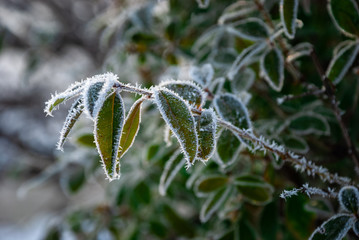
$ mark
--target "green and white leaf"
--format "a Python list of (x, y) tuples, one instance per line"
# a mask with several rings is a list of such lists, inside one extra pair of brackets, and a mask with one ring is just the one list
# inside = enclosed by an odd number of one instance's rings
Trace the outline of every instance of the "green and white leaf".
[(289, 135), (291, 136), (285, 136), (282, 138), (284, 143), (285, 147), (294, 152), (304, 154), (308, 152), (309, 148), (309, 147), (306, 141), (301, 137), (293, 135)]
[(234, 78), (231, 82), (231, 86), (234, 93), (239, 94), (243, 92), (246, 92), (253, 84), (255, 80), (255, 72), (250, 68), (246, 68), (239, 71), (238, 74), (236, 74)]
[(164, 87), (176, 93), (182, 98), (187, 101), (191, 105), (193, 105), (198, 108), (202, 106), (205, 100), (205, 94), (201, 89), (201, 88), (194, 83), (189, 81), (171, 80), (167, 81), (163, 81), (159, 86)]
[(339, 191), (338, 198), (341, 208), (346, 211), (356, 214), (358, 213), (359, 205), (359, 192), (357, 188), (353, 186), (345, 186)]
[(355, 234), (359, 237), (359, 222), (357, 219), (353, 225), (353, 230)]
[(201, 160), (202, 161), (206, 161), (211, 158), (213, 154), (216, 147), (216, 139), (217, 121), (216, 116), (213, 110), (211, 109), (203, 109), (201, 115), (199, 116), (195, 116), (196, 125), (198, 137), (198, 147), (197, 158)]
[(186, 159), (187, 159), (187, 167), (194, 163), (197, 154), (198, 146), (198, 136), (196, 130), (194, 117), (192, 116), (191, 111), (188, 104), (179, 96), (175, 93), (167, 89), (158, 87), (153, 89), (154, 97), (154, 101), (158, 107), (161, 114), (163, 118), (169, 127), (178, 140), (180, 144)]
[(327, 121), (323, 116), (313, 112), (307, 112), (303, 113), (300, 113), (295, 115), (289, 119), (287, 120), (286, 125), (294, 132), (299, 135), (317, 134), (318, 135), (329, 135), (330, 133), (330, 127)]
[(205, 202), (202, 206), (200, 212), (200, 219), (202, 223), (203, 223), (207, 222), (216, 211), (222, 206), (229, 196), (232, 190), (231, 186), (226, 188), (222, 189), (208, 197)]
[(214, 175), (212, 176), (207, 176), (203, 177), (198, 180), (197, 181), (195, 185), (194, 190), (197, 196), (202, 197), (219, 190), (228, 185), (229, 183), (229, 179), (227, 176), (219, 175)]
[(351, 227), (352, 227), (355, 220), (355, 217), (351, 215), (343, 214), (337, 214), (332, 217), (326, 221), (319, 227), (313, 232), (309, 239), (310, 240), (340, 240), (344, 238)]
[(181, 152), (178, 149), (171, 157), (166, 163), (163, 171), (160, 178), (159, 191), (159, 193), (163, 196), (165, 196), (168, 188), (177, 174), (180, 170), (185, 164), (186, 160)]
[(269, 50), (265, 53), (261, 59), (260, 64), (260, 75), (262, 76), (272, 89), (279, 92), (282, 88), (284, 83), (284, 59), (282, 53), (277, 47), (273, 47), (273, 48)]
[(244, 39), (252, 41), (261, 41), (265, 40), (268, 36), (269, 34), (269, 30), (267, 26), (264, 21), (258, 18), (256, 18), (251, 17), (243, 20), (240, 20), (233, 23), (227, 25), (227, 32), (233, 35), (242, 39)]
[(353, 41), (345, 41), (345, 45), (343, 44), (339, 46), (341, 47), (336, 48), (336, 50), (337, 54), (334, 55), (330, 63), (326, 72), (326, 76), (335, 84), (337, 84), (341, 81), (352, 65), (358, 54), (359, 50), (359, 43), (357, 43)]
[(236, 186), (238, 191), (243, 195), (246, 200), (252, 204), (257, 205), (263, 205), (271, 201), (272, 199), (272, 195), (274, 191), (274, 188), (269, 184), (260, 178), (256, 176), (250, 175), (244, 175), (237, 177), (234, 182), (235, 186)]
[(218, 24), (222, 25), (229, 21), (230, 21), (245, 17), (257, 9), (255, 4), (251, 1), (238, 1), (234, 3), (225, 8), (225, 9), (222, 14), (218, 20)]
[(248, 47), (243, 50), (242, 51), (233, 63), (231, 67), (228, 72), (227, 77), (231, 80), (235, 79), (234, 78), (242, 68), (249, 64), (253, 62), (252, 59), (254, 58), (264, 50), (267, 45), (267, 43), (262, 41), (254, 44)]
[(211, 64), (205, 64), (201, 67), (192, 66), (189, 71), (189, 75), (190, 79), (196, 82), (204, 87), (207, 87), (211, 82), (213, 78), (214, 74), (214, 70)]
[(205, 9), (208, 8), (209, 4), (210, 4), (210, 0), (196, 0), (198, 4), (199, 8)]
[(84, 108), (83, 102), (83, 98), (81, 97), (80, 96), (74, 103), (69, 110), (68, 114), (65, 121), (61, 131), (59, 140), (57, 144), (57, 149), (59, 150), (63, 150), (63, 146), (71, 130), (78, 119), (82, 113)]
[(79, 81), (81, 82), (76, 82), (71, 85), (63, 92), (59, 94), (52, 95), (50, 100), (49, 100), (44, 104), (46, 105), (44, 111), (46, 114), (52, 116), (52, 111), (58, 108), (61, 103), (65, 103), (68, 100), (72, 98), (81, 94), (83, 90), (85, 84), (84, 81)]
[(280, 3), (280, 15), (281, 21), (283, 25), (285, 34), (288, 38), (293, 39), (295, 35), (296, 29), (296, 24), (298, 9), (298, 0), (281, 0)]
[(118, 79), (117, 75), (110, 73), (104, 73), (106, 74), (96, 75), (87, 79), (83, 94), (84, 101), (85, 111), (91, 118), (95, 118), (99, 111), (108, 94), (110, 94), (112, 87), (118, 82), (117, 79)]
[(303, 42), (296, 45), (292, 48), (290, 50), (287, 56), (286, 61), (287, 62), (291, 62), (303, 56), (309, 56), (313, 50), (313, 45), (307, 42)]
[(340, 31), (345, 35), (349, 37), (359, 37), (359, 12), (358, 3), (354, 0), (328, 0), (328, 9), (333, 22), (336, 27)]
[(139, 99), (134, 103), (129, 112), (127, 115), (123, 128), (121, 135), (119, 148), (118, 153), (118, 159), (120, 159), (128, 150), (132, 145), (137, 135), (138, 131), (140, 127), (141, 119), (141, 110), (142, 104), (146, 98), (147, 97), (144, 97)]
[(237, 136), (235, 135), (229, 130), (224, 129), (224, 130), (220, 132), (217, 142), (216, 152), (217, 160), (222, 167), (223, 168), (224, 168), (233, 164), (238, 158), (241, 151), (241, 142)]
[(123, 101), (121, 97), (118, 92), (113, 92), (107, 97), (103, 103), (95, 120), (95, 126), (94, 133), (96, 146), (101, 158), (103, 167), (106, 175), (110, 181), (120, 178), (119, 168), (119, 164), (117, 160), (118, 151), (120, 142), (120, 138), (123, 127), (125, 116), (125, 110)]

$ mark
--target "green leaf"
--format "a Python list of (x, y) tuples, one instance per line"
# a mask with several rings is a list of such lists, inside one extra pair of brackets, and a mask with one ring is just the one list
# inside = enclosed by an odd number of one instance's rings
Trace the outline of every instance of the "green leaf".
[(201, 107), (205, 99), (204, 98), (204, 94), (200, 88), (198, 86), (191, 82), (187, 81), (181, 81), (177, 80), (177, 81), (172, 80), (170, 81), (166, 81), (161, 83), (160, 86), (168, 89), (176, 93), (182, 98), (187, 101), (191, 105), (193, 105), (198, 108)]
[(252, 41), (257, 41), (264, 40), (268, 37), (269, 33), (269, 31), (267, 25), (261, 19), (257, 18), (247, 18), (243, 20), (240, 20), (231, 24), (227, 27), (227, 31), (232, 34), (240, 38)]
[(83, 146), (92, 148), (96, 148), (95, 140), (94, 137), (93, 133), (86, 133), (84, 134), (83, 134), (77, 137), (76, 142), (78, 144)]
[(257, 205), (263, 205), (271, 201), (272, 199), (272, 195), (274, 191), (273, 187), (258, 177), (250, 175), (244, 175), (236, 178), (234, 183), (236, 186), (238, 191), (244, 196), (246, 200), (252, 204)]
[(218, 20), (218, 24), (221, 25), (227, 22), (238, 19), (240, 17), (245, 17), (249, 15), (251, 13), (256, 10), (256, 6), (255, 6), (254, 2), (247, 1), (245, 2), (235, 2), (230, 5), (224, 10), (222, 14)]
[(94, 132), (96, 145), (101, 158), (105, 173), (110, 181), (119, 178), (120, 174), (117, 160), (117, 156), (121, 132), (123, 127), (123, 123), (125, 118), (125, 111), (123, 101), (121, 97), (117, 92), (113, 92), (106, 98), (95, 120), (95, 128)]
[(198, 196), (204, 196), (215, 191), (217, 191), (222, 188), (229, 184), (229, 178), (226, 176), (209, 176), (211, 177), (206, 177), (199, 179), (196, 183), (195, 188), (195, 192), (196, 192)]
[(131, 108), (126, 118), (122, 131), (118, 153), (118, 159), (120, 159), (127, 151), (132, 145), (138, 132), (140, 126), (141, 118), (141, 108), (142, 104), (145, 99), (146, 98), (141, 98), (135, 102)]
[(198, 138), (195, 127), (195, 122), (188, 105), (183, 99), (173, 92), (169, 90), (160, 88), (154, 88), (154, 98), (157, 105), (162, 116), (167, 124), (178, 140), (189, 164), (193, 164), (195, 160), (197, 154), (198, 146)]
[(62, 150), (63, 148), (63, 146), (71, 130), (82, 113), (83, 111), (84, 106), (83, 105), (83, 101), (82, 97), (79, 97), (74, 103), (69, 110), (68, 114), (65, 121), (61, 131), (59, 140), (57, 144), (57, 149)]
[(286, 36), (291, 39), (293, 39), (295, 34), (298, 8), (298, 0), (281, 0), (280, 3), (280, 13), (281, 21), (283, 25), (285, 32)]
[(294, 116), (290, 119), (289, 120), (289, 128), (297, 134), (304, 135), (310, 134), (325, 135), (329, 135), (330, 131), (330, 129), (329, 125), (327, 121), (324, 117), (320, 115), (315, 113), (308, 112), (306, 113), (301, 113)]
[(181, 169), (184, 165), (186, 160), (180, 152), (181, 151), (176, 151), (170, 158), (166, 163), (163, 171), (161, 175), (159, 187), (159, 193), (163, 196), (165, 196), (168, 188), (177, 174)]
[(238, 137), (233, 134), (230, 130), (229, 130), (224, 129), (221, 133), (217, 141), (217, 146), (216, 148), (218, 156), (220, 159), (222, 164), (226, 166), (230, 165), (236, 161), (238, 157), (240, 151), (240, 147), (239, 149), (241, 143)]
[(282, 88), (284, 83), (284, 61), (282, 53), (277, 47), (273, 47), (275, 48), (270, 49), (265, 53), (261, 59), (260, 63), (261, 75), (269, 85), (272, 89), (279, 92)]
[(80, 166), (71, 166), (71, 168), (67, 169), (65, 169), (67, 170), (62, 172), (60, 180), (61, 186), (66, 193), (74, 194), (75, 193), (79, 191), (84, 184), (86, 180), (85, 171), (84, 167)]
[(250, 68), (246, 68), (240, 71), (239, 71), (231, 82), (231, 87), (234, 92), (235, 93), (239, 94), (239, 93), (247, 91), (253, 84), (255, 80), (255, 72)]
[(357, 219), (353, 225), (353, 229), (355, 234), (359, 237), (359, 222)]
[(338, 199), (340, 204), (343, 209), (349, 212), (356, 214), (358, 213), (359, 205), (359, 192), (357, 188), (352, 186), (346, 186), (342, 188), (341, 189), (338, 195)]
[(68, 100), (80, 94), (81, 94), (82, 91), (84, 87), (84, 83), (81, 81), (82, 82), (77, 82), (71, 85), (63, 92), (59, 94), (54, 94), (56, 95), (52, 96), (50, 100), (45, 103), (45, 105), (46, 105), (44, 110), (46, 114), (52, 116), (52, 111), (56, 109), (61, 103), (65, 103)]
[(352, 65), (358, 54), (359, 50), (359, 44), (356, 43), (352, 41), (345, 41), (345, 43), (338, 51), (333, 57), (330, 63), (326, 72), (326, 76), (335, 84), (337, 84), (341, 81)]
[(203, 161), (206, 161), (211, 158), (213, 154), (216, 147), (216, 131), (217, 127), (216, 118), (214, 111), (211, 109), (203, 109), (201, 115), (199, 116), (195, 116), (195, 118), (197, 129), (198, 138), (199, 142), (198, 141), (199, 146), (198, 147), (197, 158), (198, 158)]
[(203, 223), (208, 221), (211, 217), (224, 203), (227, 199), (231, 191), (231, 187), (227, 187), (222, 189), (208, 197), (205, 202), (202, 206), (200, 212), (200, 219)]
[(290, 136), (285, 136), (282, 138), (285, 146), (289, 149), (295, 152), (303, 154), (307, 153), (309, 149), (309, 147), (306, 141), (302, 138), (298, 136), (292, 135)]
[(105, 83), (106, 82), (101, 81), (100, 82), (96, 82), (92, 84), (89, 84), (85, 90), (84, 95), (84, 101), (85, 109), (88, 115), (92, 117), (96, 116), (94, 114), (94, 112), (96, 103), (99, 98), (100, 92), (102, 89)]
[(205, 64), (201, 67), (192, 66), (189, 71), (189, 73), (190, 79), (196, 82), (201, 85), (201, 86), (206, 87), (210, 84), (212, 79), (213, 79), (214, 73), (214, 72), (213, 68), (211, 64)]
[(309, 239), (312, 240), (340, 240), (344, 238), (352, 226), (355, 218), (353, 216), (344, 214), (339, 214), (335, 215), (325, 222), (313, 232)]
[(238, 238), (236, 239), (254, 240), (256, 240), (257, 239), (255, 230), (248, 221), (243, 218), (238, 222), (237, 230), (238, 230), (237, 234)]
[(359, 10), (357, 2), (354, 0), (329, 0), (328, 8), (329, 10), (330, 15), (336, 27), (344, 34), (350, 37), (358, 37), (359, 35)]
[(178, 234), (191, 238), (194, 236), (195, 230), (193, 225), (186, 219), (177, 214), (173, 208), (167, 205), (163, 205), (163, 212), (167, 221), (170, 223), (172, 229), (174, 229), (177, 233)]
[(276, 240), (277, 238), (277, 234), (279, 227), (279, 210), (278, 205), (276, 201), (273, 201), (265, 206), (262, 211), (261, 215), (260, 224), (261, 235), (263, 239), (264, 240)]

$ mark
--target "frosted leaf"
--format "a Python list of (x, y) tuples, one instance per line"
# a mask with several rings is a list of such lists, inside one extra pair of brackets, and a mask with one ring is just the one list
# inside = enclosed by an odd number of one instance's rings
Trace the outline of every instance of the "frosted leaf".
[(184, 167), (186, 160), (183, 156), (183, 154), (179, 152), (181, 151), (176, 151), (166, 163), (163, 171), (161, 175), (159, 187), (159, 193), (163, 196), (165, 196), (168, 188), (172, 182), (175, 177), (182, 167)]
[(288, 54), (286, 60), (287, 62), (291, 62), (303, 56), (309, 56), (311, 53), (313, 49), (313, 45), (307, 42), (303, 42), (296, 45), (292, 48), (291, 49)]
[(141, 108), (143, 101), (147, 98), (145, 97), (138, 99), (133, 105), (130, 110), (126, 118), (122, 131), (121, 135), (119, 148), (117, 156), (119, 160), (128, 150), (132, 145), (137, 135), (138, 131), (140, 127), (141, 117)]
[(269, 85), (272, 89), (279, 92), (282, 89), (284, 81), (284, 61), (282, 53), (277, 47), (274, 47), (266, 52), (262, 58), (261, 57), (260, 66), (261, 71), (260, 73), (261, 75)]
[(195, 116), (198, 137), (199, 143), (198, 141), (199, 146), (198, 147), (197, 158), (203, 161), (206, 161), (211, 158), (213, 154), (216, 147), (216, 132), (217, 126), (216, 117), (214, 111), (211, 109), (203, 109), (202, 112), (200, 116)]
[(295, 35), (297, 15), (298, 11), (298, 0), (281, 0), (280, 3), (280, 16), (283, 27), (284, 27), (285, 33), (288, 38), (293, 39)]
[(357, 219), (353, 225), (353, 229), (355, 234), (359, 237), (359, 222)]
[(286, 146), (286, 148), (292, 151), (303, 154), (307, 153), (309, 149), (309, 147), (306, 141), (301, 137), (293, 135), (289, 136), (285, 136), (282, 138), (285, 146)]
[(309, 239), (310, 240), (342, 240), (346, 235), (352, 226), (356, 218), (351, 215), (343, 214), (337, 214), (332, 217), (326, 221), (319, 227), (313, 232)]
[(171, 81), (166, 81), (162, 82), (159, 86), (164, 87), (176, 93), (182, 98), (187, 101), (191, 105), (193, 105), (198, 108), (202, 106), (205, 100), (205, 93), (201, 90), (202, 89), (192, 82), (188, 81), (170, 80)]
[(106, 98), (111, 91), (112, 88), (117, 82), (118, 76), (111, 73), (104, 73), (106, 74), (96, 75), (87, 79), (83, 94), (84, 101), (85, 111), (91, 118), (95, 118), (101, 107)]
[(193, 164), (195, 160), (198, 148), (198, 136), (196, 132), (195, 126), (195, 122), (188, 104), (180, 97), (175, 93), (171, 91), (164, 88), (157, 87), (153, 89), (154, 101), (158, 107), (161, 114), (166, 123), (169, 127), (178, 140), (180, 144), (188, 164)]
[(69, 110), (68, 114), (65, 121), (61, 131), (60, 134), (60, 138), (57, 144), (57, 149), (59, 150), (63, 150), (63, 146), (67, 138), (67, 137), (71, 130), (74, 125), (82, 113), (83, 111), (84, 106), (83, 105), (83, 101), (82, 97), (79, 97), (74, 103)]
[(351, 37), (359, 37), (359, 8), (357, 2), (354, 0), (328, 0), (328, 7), (329, 13), (336, 28), (340, 31), (345, 35)]
[(243, 50), (240, 54), (236, 59), (229, 70), (227, 75), (230, 80), (233, 80), (236, 75), (241, 68), (247, 65), (252, 62), (252, 58), (253, 58), (258, 54), (267, 46), (267, 42), (258, 42)]
[(97, 148), (101, 158), (103, 167), (106, 175), (110, 181), (120, 178), (119, 168), (119, 164), (117, 160), (117, 156), (120, 142), (120, 137), (125, 117), (125, 110), (123, 101), (121, 97), (117, 92), (113, 92), (106, 98), (95, 120), (95, 125), (94, 129), (95, 141)]
[(190, 68), (189, 75), (191, 79), (204, 87), (207, 87), (210, 83), (213, 78), (214, 74), (214, 70), (211, 64), (206, 64), (201, 67), (197, 67), (193, 66)]
[(233, 23), (227, 25), (227, 32), (234, 35), (235, 36), (244, 39), (252, 41), (261, 41), (265, 40), (268, 36), (269, 34), (269, 30), (266, 24), (261, 19), (257, 18), (245, 18), (247, 19), (237, 21)]
[(359, 192), (357, 188), (353, 186), (346, 186), (342, 188), (341, 189), (339, 192), (338, 198), (341, 208), (349, 212), (351, 212), (355, 214), (358, 212), (359, 206)]
[(207, 176), (203, 177), (198, 180), (197, 181), (195, 185), (194, 190), (197, 196), (202, 197), (219, 190), (226, 186), (229, 182), (229, 178), (226, 176), (218, 175), (214, 175), (212, 176)]
[(44, 111), (46, 114), (52, 116), (52, 111), (56, 109), (61, 103), (65, 103), (68, 100), (76, 96), (80, 95), (83, 90), (84, 86), (84, 82), (82, 80), (81, 82), (77, 82), (71, 85), (63, 92), (62, 93), (53, 95), (50, 100), (49, 100), (44, 104), (46, 105)]
[(220, 162), (220, 165), (224, 168), (232, 164), (237, 160), (241, 150), (240, 147), (241, 143), (238, 137), (235, 135), (229, 130), (224, 129), (220, 134), (218, 139), (217, 142), (216, 151), (217, 157)]
[(247, 91), (253, 84), (255, 80), (255, 72), (250, 68), (246, 68), (241, 70), (235, 75), (235, 76), (231, 83), (232, 90), (237, 94)]
[(337, 84), (341, 81), (352, 65), (358, 54), (359, 50), (359, 44), (355, 42), (350, 42), (346, 41), (346, 44), (341, 46), (336, 55), (334, 55), (330, 63), (326, 72), (326, 76), (335, 84)]
[(223, 24), (227, 22), (228, 21), (235, 20), (239, 18), (244, 17), (248, 15), (257, 9), (253, 1), (238, 1), (230, 5), (224, 10), (222, 14), (218, 20), (218, 24)]
[(200, 219), (202, 223), (207, 222), (216, 211), (222, 206), (229, 196), (232, 189), (231, 187), (227, 187), (217, 192), (212, 194), (211, 196), (207, 198), (205, 202), (202, 206), (200, 212)]
[(326, 119), (322, 116), (316, 113), (311, 112), (308, 112), (304, 113), (300, 113), (293, 116), (289, 119), (287, 120), (286, 124), (291, 130), (297, 134), (302, 135), (314, 134), (321, 135), (329, 135), (330, 133), (330, 127)]

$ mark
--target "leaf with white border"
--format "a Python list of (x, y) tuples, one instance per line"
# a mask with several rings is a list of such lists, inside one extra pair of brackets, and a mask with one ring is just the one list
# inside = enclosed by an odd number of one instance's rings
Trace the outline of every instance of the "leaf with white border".
[(297, 16), (298, 10), (298, 0), (281, 0), (280, 3), (280, 15), (281, 21), (284, 27), (285, 33), (288, 38), (293, 39), (295, 35), (296, 25)]
[(227, 32), (234, 35), (235, 36), (244, 39), (252, 41), (261, 41), (265, 40), (268, 36), (269, 34), (269, 30), (267, 26), (264, 21), (258, 18), (254, 18), (250, 17), (252, 18), (247, 18), (243, 20), (240, 20), (230, 24), (228, 24), (227, 28)]
[(205, 202), (202, 206), (200, 212), (200, 219), (202, 223), (207, 222), (216, 211), (222, 206), (229, 196), (232, 190), (231, 186), (226, 188), (222, 189), (208, 197)]
[(273, 47), (273, 48), (269, 50), (265, 53), (261, 59), (260, 64), (260, 73), (272, 89), (279, 92), (282, 88), (284, 83), (284, 61), (282, 53), (277, 47)]
[(191, 79), (204, 87), (207, 87), (210, 83), (213, 78), (214, 74), (214, 70), (211, 64), (205, 64), (201, 67), (192, 66), (189, 71), (189, 75)]
[(199, 146), (198, 147), (197, 158), (203, 161), (206, 161), (211, 158), (213, 154), (216, 147), (216, 135), (217, 123), (216, 116), (213, 110), (211, 109), (203, 109), (201, 115), (199, 116), (195, 116), (196, 125), (198, 137), (199, 143), (198, 141)]
[(328, 0), (328, 9), (331, 17), (336, 27), (340, 31), (345, 35), (351, 37), (359, 37), (359, 10), (357, 2), (354, 0)]
[(359, 192), (357, 188), (353, 186), (346, 186), (340, 189), (338, 196), (338, 199), (341, 207), (345, 210), (352, 213), (357, 214), (359, 207)]

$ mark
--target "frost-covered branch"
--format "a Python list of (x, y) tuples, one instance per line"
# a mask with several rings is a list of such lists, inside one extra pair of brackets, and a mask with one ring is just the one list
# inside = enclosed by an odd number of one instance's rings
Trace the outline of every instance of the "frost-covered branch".
[(303, 186), (299, 188), (295, 188), (290, 190), (284, 190), (280, 195), (281, 198), (285, 199), (295, 196), (299, 193), (303, 193), (310, 197), (313, 195), (317, 195), (326, 198), (336, 198), (338, 194), (336, 193), (334, 189), (328, 188), (326, 191), (322, 189), (314, 187), (310, 187), (309, 184), (304, 184)]

